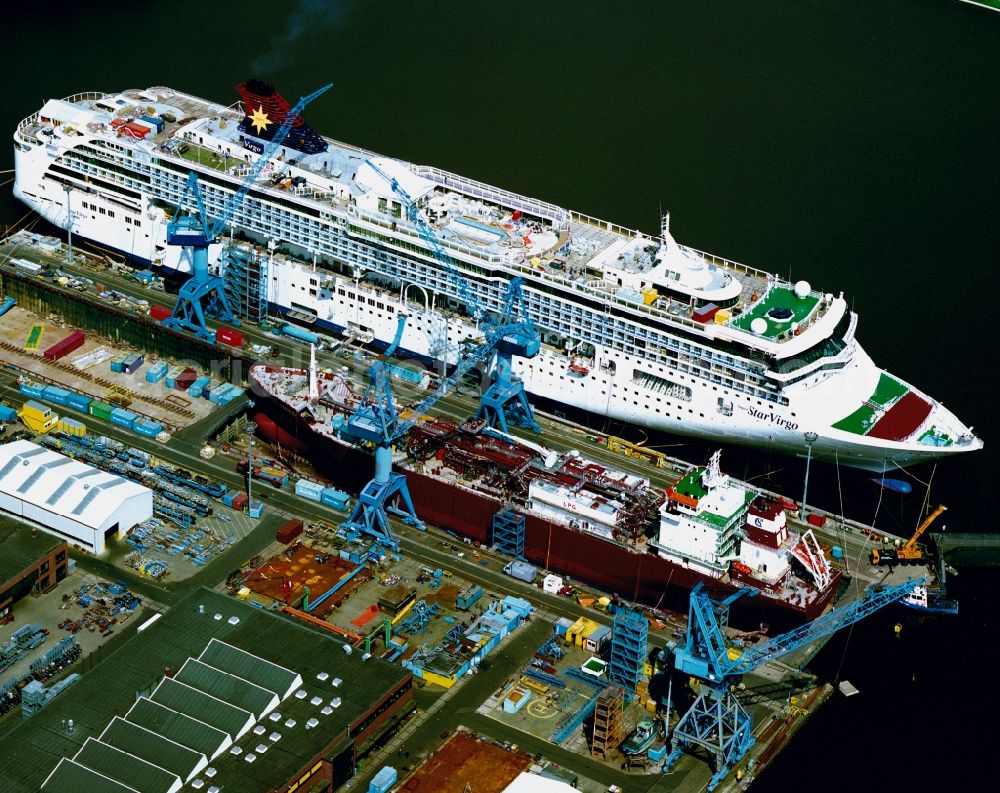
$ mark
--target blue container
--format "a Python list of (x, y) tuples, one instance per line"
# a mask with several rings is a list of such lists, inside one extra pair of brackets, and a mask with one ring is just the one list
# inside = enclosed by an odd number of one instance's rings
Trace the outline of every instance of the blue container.
[(85, 413), (89, 411), (90, 403), (93, 401), (91, 397), (71, 391), (66, 398), (65, 403), (66, 406)]
[(13, 421), (16, 417), (16, 412), (14, 408), (6, 405), (0, 405), (0, 421), (5, 422)]
[(161, 362), (148, 368), (145, 375), (146, 381), (153, 383), (158, 382), (164, 378), (167, 371), (167, 365)]
[(233, 507), (233, 501), (239, 494), (240, 496), (241, 491), (231, 491), (224, 494), (222, 500), (223, 504), (229, 507)]
[(41, 398), (49, 402), (61, 405), (66, 405), (68, 396), (70, 392), (64, 389), (54, 386), (48, 386), (43, 389)]
[(384, 766), (369, 783), (368, 793), (388, 793), (398, 780), (397, 770), (390, 766)]
[(123, 363), (122, 372), (128, 374), (134, 374), (144, 363), (144, 355), (135, 355), (133, 356), (129, 356)]
[(296, 481), (295, 488), (295, 494), (314, 501), (321, 501), (321, 496), (324, 489), (323, 485), (303, 479)]
[(142, 418), (136, 418), (133, 423), (132, 430), (138, 434), (148, 437), (154, 437), (163, 430), (162, 423)]
[(133, 413), (122, 408), (116, 408), (111, 413), (110, 419), (112, 424), (131, 430), (137, 416)]
[(22, 393), (34, 398), (42, 398), (45, 387), (40, 384), (28, 381), (19, 383), (19, 388)]
[(212, 389), (208, 393), (208, 399), (212, 402), (218, 404), (223, 397), (232, 387), (232, 385), (228, 383), (224, 383)]
[(149, 116), (141, 116), (140, 120), (153, 126), (156, 130), (158, 135), (163, 131), (165, 123), (162, 119)]
[(323, 488), (320, 498), (320, 503), (338, 510), (344, 510), (350, 498), (348, 494), (331, 487)]

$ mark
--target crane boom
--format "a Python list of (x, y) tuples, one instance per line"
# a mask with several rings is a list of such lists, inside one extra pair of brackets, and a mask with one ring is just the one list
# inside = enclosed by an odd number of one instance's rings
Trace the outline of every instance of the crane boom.
[(936, 519), (948, 508), (944, 505), (939, 505), (931, 514), (926, 517), (918, 527), (911, 538), (903, 545), (899, 552), (899, 558), (913, 558), (920, 555), (916, 551), (916, 546), (919, 539)]
[(306, 105), (324, 93), (332, 87), (332, 82), (328, 84), (302, 98), (291, 108), (277, 131), (252, 166), (237, 192), (228, 201), (219, 217), (211, 229), (208, 237), (210, 241), (215, 241), (244, 199), (271, 158), (280, 147), (295, 121)]
[(745, 651), (733, 664), (730, 674), (739, 675), (749, 672), (819, 638), (828, 636), (863, 619), (878, 610), (910, 594), (916, 587), (926, 583), (926, 578), (910, 579), (900, 584), (876, 589), (870, 587), (857, 599), (846, 605), (832, 609), (815, 620), (791, 631), (758, 644)]

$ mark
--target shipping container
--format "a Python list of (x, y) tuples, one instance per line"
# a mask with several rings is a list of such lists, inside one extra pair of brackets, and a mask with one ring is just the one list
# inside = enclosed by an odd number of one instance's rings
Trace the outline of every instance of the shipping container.
[(16, 417), (16, 413), (15, 409), (7, 405), (0, 405), (0, 422), (8, 422), (13, 421)]
[(163, 131), (165, 123), (162, 119), (149, 116), (142, 116), (139, 120), (151, 125), (155, 128), (157, 133), (161, 133)]
[(324, 486), (318, 483), (303, 479), (299, 479), (295, 485), (295, 494), (314, 501), (320, 501)]
[(126, 374), (133, 374), (144, 364), (144, 356), (140, 354), (138, 354), (127, 357), (123, 363), (122, 371)]
[(132, 430), (138, 434), (148, 437), (154, 437), (163, 431), (163, 425), (159, 422), (139, 417), (135, 419), (132, 425)]
[(297, 517), (289, 520), (276, 531), (276, 540), (284, 544), (289, 544), (302, 533), (304, 526), (303, 521)]
[(216, 341), (222, 343), (235, 347), (242, 347), (244, 340), (243, 333), (224, 326), (217, 329), (216, 334)]
[(70, 392), (67, 396), (65, 402), (66, 406), (84, 413), (89, 412), (89, 407), (93, 399), (86, 395), (75, 392)]
[(81, 422), (69, 417), (62, 417), (59, 421), (58, 427), (60, 431), (72, 436), (81, 437), (86, 434), (86, 426)]
[(710, 303), (703, 306), (696, 308), (692, 311), (692, 319), (697, 322), (706, 323), (712, 321), (719, 308), (715, 303)]
[(110, 414), (110, 419), (111, 423), (124, 428), (131, 429), (137, 417), (136, 414), (119, 407), (112, 410)]
[(338, 510), (344, 510), (349, 502), (350, 498), (348, 494), (344, 492), (331, 487), (323, 488), (320, 499), (321, 503)]
[(123, 371), (124, 359), (125, 358), (119, 357), (112, 359), (110, 363), (110, 370), (113, 372), (120, 373)]
[(165, 376), (165, 383), (168, 388), (176, 388), (176, 378), (184, 372), (184, 368), (179, 366), (174, 366), (169, 368)]
[(809, 514), (807, 517), (807, 522), (811, 525), (817, 527), (821, 527), (825, 526), (827, 519), (827, 515), (815, 514)]
[(234, 497), (230, 506), (237, 511), (243, 511), (246, 506), (248, 498), (245, 492), (238, 492)]
[(56, 404), (65, 405), (70, 392), (62, 388), (55, 386), (48, 386), (44, 388), (41, 396), (43, 400)]
[(161, 361), (153, 364), (147, 368), (146, 375), (145, 375), (147, 382), (155, 383), (163, 379), (168, 371), (167, 363)]
[(33, 398), (41, 398), (44, 390), (45, 386), (41, 384), (28, 381), (23, 381), (19, 383), (19, 390), (26, 395)]
[(170, 307), (158, 305), (153, 305), (150, 309), (149, 314), (150, 318), (159, 321), (161, 321), (171, 316), (172, 310)]
[(390, 766), (383, 766), (373, 779), (370, 781), (367, 793), (388, 793), (398, 780), (397, 770)]
[(44, 351), (43, 356), (48, 360), (53, 361), (58, 360), (66, 355), (82, 346), (85, 341), (85, 335), (80, 331), (75, 331), (52, 345)]
[(95, 400), (90, 403), (88, 410), (89, 414), (104, 420), (110, 420), (111, 414), (115, 408), (111, 404), (101, 401)]
[(197, 373), (193, 368), (187, 367), (176, 377), (174, 387), (178, 390), (187, 391), (198, 377)]
[(144, 139), (152, 130), (149, 126), (132, 121), (122, 125), (118, 129), (119, 135), (132, 138), (138, 140)]

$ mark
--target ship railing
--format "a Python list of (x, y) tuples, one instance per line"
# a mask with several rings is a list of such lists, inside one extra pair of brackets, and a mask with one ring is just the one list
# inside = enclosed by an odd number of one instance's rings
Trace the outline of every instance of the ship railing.
[(514, 208), (549, 220), (558, 227), (565, 223), (570, 213), (562, 207), (518, 194), (445, 171), (432, 166), (421, 166), (413, 165), (410, 170), (417, 175), (448, 187), (456, 188), (472, 196)]
[(104, 92), (91, 92), (83, 92), (64, 97), (62, 101), (73, 104), (79, 103), (85, 101), (97, 101), (109, 95)]
[(628, 228), (575, 211), (571, 211), (571, 217), (573, 221), (605, 230), (611, 233), (631, 238), (646, 236), (641, 232)]

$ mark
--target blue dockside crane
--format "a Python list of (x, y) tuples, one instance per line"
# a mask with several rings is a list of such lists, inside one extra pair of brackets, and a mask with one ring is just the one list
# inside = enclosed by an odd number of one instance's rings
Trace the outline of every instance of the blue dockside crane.
[(477, 418), (483, 419), (486, 425), (507, 433), (508, 422), (540, 432), (522, 383), (511, 374), (511, 355), (533, 357), (540, 349), (539, 333), (526, 313), (519, 276), (510, 280), (499, 317), (489, 314), (477, 300), (463, 277), (428, 225), (420, 216), (414, 201), (398, 182), (369, 160), (367, 164), (388, 183), (404, 204), (407, 214), (455, 284), (483, 334), (483, 340), (468, 347), (454, 370), (437, 389), (412, 409), (411, 417), (401, 421), (396, 409), (385, 359), (394, 354), (401, 340), (406, 318), (400, 315), (395, 336), (384, 357), (373, 362), (367, 371), (368, 385), (359, 404), (347, 421), (344, 432), (355, 439), (372, 443), (375, 449), (375, 474), (359, 495), (349, 519), (342, 524), (345, 531), (366, 533), (391, 549), (398, 550), (398, 544), (391, 531), (387, 514), (394, 514), (409, 524), (423, 529), (423, 523), (416, 515), (404, 474), (392, 472), (392, 449), (428, 410), (474, 367), (494, 355), (495, 379), (483, 396)]
[[(189, 172), (187, 183), (172, 220), (167, 224), (167, 243), (185, 248), (189, 253), (191, 276), (181, 287), (172, 314), (163, 323), (166, 327), (188, 331), (203, 339), (211, 339), (211, 333), (206, 325), (205, 316), (209, 314), (226, 323), (239, 324), (231, 309), (224, 290), (225, 282), (223, 276), (210, 274), (208, 263), (209, 245), (215, 243), (271, 158), (281, 145), (302, 109), (311, 101), (327, 91), (333, 84), (328, 84), (303, 98), (291, 109), (272, 139), (255, 161), (243, 182), (226, 204), (215, 223), (211, 227), (195, 172)], [(197, 210), (195, 215), (182, 214), (189, 195), (193, 197)]]
[(714, 757), (715, 772), (706, 788), (710, 792), (746, 754), (754, 744), (752, 719), (736, 699), (734, 691), (741, 677), (794, 650), (857, 622), (878, 610), (906, 596), (926, 581), (925, 577), (879, 588), (869, 587), (859, 598), (833, 609), (812, 622), (743, 650), (728, 643), (724, 632), (731, 604), (741, 596), (758, 594), (755, 589), (741, 589), (720, 602), (710, 598), (700, 581), (691, 592), (689, 602), (689, 620), (685, 646), (674, 651), (674, 667), (700, 681), (700, 695), (674, 728), (670, 754), (664, 762), (664, 772), (668, 771), (688, 748), (700, 747)]

